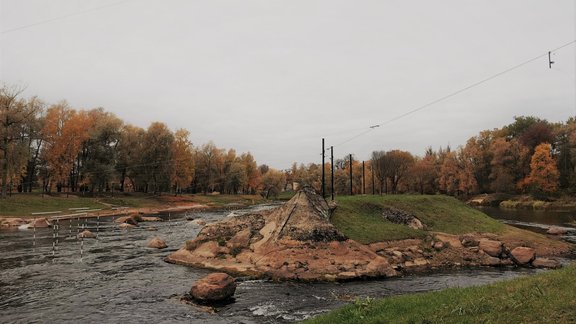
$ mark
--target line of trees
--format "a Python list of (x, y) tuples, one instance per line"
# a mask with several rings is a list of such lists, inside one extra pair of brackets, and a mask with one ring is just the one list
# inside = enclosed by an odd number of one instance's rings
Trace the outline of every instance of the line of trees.
[[(415, 156), (408, 152), (399, 150), (381, 151), (374, 151), (370, 160), (366, 161), (362, 170), (362, 161), (352, 161), (353, 175), (351, 180), (349, 174), (349, 156), (335, 161), (334, 190), (335, 194), (349, 194), (351, 181), (354, 194), (365, 193), (374, 193), (378, 194), (411, 192), (425, 194), (441, 193), (456, 196), (467, 196), (480, 193), (497, 193), (547, 195), (562, 193), (571, 194), (576, 193), (576, 119), (571, 118), (564, 123), (551, 123), (543, 119), (531, 116), (516, 116), (513, 123), (498, 129), (481, 131), (478, 135), (469, 139), (466, 144), (454, 150), (448, 146), (435, 151), (431, 148), (427, 149), (423, 157)], [(320, 189), (321, 164), (299, 165), (294, 164), (291, 171), (287, 173), (288, 181), (311, 185)], [(330, 164), (325, 164), (325, 171), (330, 174)], [(327, 181), (327, 191), (331, 193), (330, 181)]]
[[(98, 193), (112, 191), (135, 191), (158, 194), (164, 192), (248, 194), (261, 193), (267, 197), (276, 195), (294, 184), (311, 186), (320, 191), (322, 166), (326, 174), (330, 174), (330, 164), (293, 164), (290, 170), (279, 171), (257, 163), (250, 153), (237, 154), (233, 149), (226, 150), (216, 147), (212, 142), (198, 146), (191, 144), (189, 131), (182, 129), (172, 131), (162, 122), (154, 122), (146, 129), (127, 124), (113, 114), (102, 109), (80, 110), (72, 108), (64, 101), (49, 106), (36, 97), (25, 99), (20, 97), (21, 89), (5, 86), (0, 89), (0, 174), (1, 196), (5, 198), (10, 191), (30, 192), (34, 189), (40, 189), (44, 192), (69, 192)], [(335, 194), (349, 194), (351, 186), (354, 194), (367, 193), (379, 194), (413, 192), (424, 194), (440, 193), (457, 196), (485, 193), (513, 193), (554, 194), (560, 192), (572, 194), (576, 192), (576, 119), (571, 118), (564, 123), (551, 123), (538, 117), (515, 117), (514, 122), (499, 129), (486, 130), (469, 139), (466, 144), (454, 150), (448, 147), (435, 150), (428, 148), (422, 158), (402, 150), (374, 151), (370, 160), (364, 162), (353, 159), (351, 180), (349, 155), (335, 161), (334, 190)], [(330, 181), (327, 181), (327, 192), (331, 192)]]
[(221, 192), (230, 194), (263, 192), (267, 196), (276, 195), (285, 187), (286, 179), (284, 173), (264, 165), (258, 166), (253, 156), (249, 153), (238, 154), (232, 149), (227, 150), (216, 147), (212, 142), (199, 146), (194, 146), (189, 139), (190, 133), (183, 128), (172, 132), (164, 123), (154, 122), (146, 129), (127, 124), (111, 113), (101, 108), (82, 110), (72, 108), (64, 101), (49, 106), (36, 97), (26, 99), (21, 97), (22, 89), (4, 86), (0, 90), (0, 181), (2, 198), (12, 191), (29, 192), (38, 188), (45, 192), (68, 192), (99, 193), (111, 191), (137, 191), (158, 194), (164, 192), (180, 193), (185, 191), (195, 193)]

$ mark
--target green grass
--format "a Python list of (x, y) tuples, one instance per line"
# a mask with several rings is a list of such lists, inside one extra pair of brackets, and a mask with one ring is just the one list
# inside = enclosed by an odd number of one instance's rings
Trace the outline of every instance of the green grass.
[(393, 207), (412, 214), (422, 221), (426, 226), (427, 231), (435, 231), (453, 234), (462, 234), (472, 232), (489, 232), (498, 234), (504, 232), (506, 227), (502, 224), (477, 210), (451, 197), (436, 195), (432, 196), (426, 195), (388, 195), (384, 196), (343, 196), (336, 199), (338, 206), (331, 218), (332, 223), (342, 232), (350, 238), (365, 244), (376, 242), (412, 238), (421, 238), (427, 235), (425, 230), (415, 230), (403, 225), (394, 224), (384, 219), (381, 211), (386, 207)]
[(31, 213), (38, 212), (45, 212), (62, 211), (64, 215), (66, 213), (70, 213), (69, 208), (79, 208), (86, 207), (90, 209), (108, 209), (108, 207), (99, 203), (93, 198), (81, 198), (74, 196), (66, 197), (66, 195), (58, 196), (53, 196), (37, 194), (15, 194), (5, 199), (0, 199), (0, 216), (31, 216)]
[(355, 303), (321, 316), (309, 320), (304, 323), (495, 323), (576, 323), (576, 263), (562, 269), (550, 271), (532, 276), (518, 278), (489, 285), (466, 288), (453, 288), (436, 292), (399, 296), (376, 300), (367, 298), (357, 299)]

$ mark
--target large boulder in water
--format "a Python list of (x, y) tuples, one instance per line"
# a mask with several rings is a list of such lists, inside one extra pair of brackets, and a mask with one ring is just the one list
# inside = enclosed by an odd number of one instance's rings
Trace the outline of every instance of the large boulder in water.
[(369, 277), (381, 277), (397, 275), (396, 271), (388, 264), (387, 260), (360, 243), (348, 239), (330, 223), (330, 210), (325, 200), (309, 188), (303, 188), (289, 201), (281, 207), (263, 212), (232, 217), (205, 226), (195, 239), (187, 241), (184, 247), (168, 256), (166, 260), (170, 262), (253, 276), (269, 277), (276, 280), (296, 279), (301, 280), (333, 280)]
[(195, 300), (203, 302), (215, 302), (224, 301), (233, 297), (236, 289), (236, 284), (234, 278), (225, 273), (213, 273), (195, 282), (192, 286), (190, 292), (191, 295)]
[(153, 238), (148, 242), (147, 247), (151, 248), (162, 249), (166, 248), (168, 247), (165, 241), (160, 238), (160, 237), (157, 236)]

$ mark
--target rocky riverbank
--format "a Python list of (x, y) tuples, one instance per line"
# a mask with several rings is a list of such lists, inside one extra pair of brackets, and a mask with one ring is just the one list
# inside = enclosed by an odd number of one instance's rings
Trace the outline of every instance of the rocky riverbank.
[[(186, 242), (185, 246), (167, 257), (168, 262), (212, 269), (235, 274), (271, 278), (275, 280), (343, 280), (394, 276), (409, 273), (445, 268), (467, 266), (515, 266), (556, 268), (561, 264), (552, 258), (570, 253), (573, 246), (552, 240), (549, 246), (531, 241), (529, 236), (523, 239), (512, 230), (506, 234), (499, 235), (488, 233), (469, 233), (462, 235), (452, 235), (440, 232), (427, 232), (425, 238), (380, 242), (364, 245), (346, 237), (330, 222), (331, 211), (326, 202), (311, 189), (303, 189), (282, 207), (265, 212), (233, 217), (205, 226), (195, 239)], [(415, 226), (413, 217), (398, 210), (385, 210), (383, 217), (395, 218), (398, 223)]]

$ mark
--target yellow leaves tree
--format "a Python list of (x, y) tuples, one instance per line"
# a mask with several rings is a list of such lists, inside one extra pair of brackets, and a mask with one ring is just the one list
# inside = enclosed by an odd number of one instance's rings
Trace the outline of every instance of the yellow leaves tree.
[(261, 173), (258, 167), (257, 163), (252, 154), (248, 152), (249, 153), (244, 153), (239, 157), (246, 170), (247, 180), (246, 187), (244, 191), (246, 193), (254, 194), (257, 190), (260, 185), (261, 181)]
[(273, 169), (269, 169), (262, 177), (262, 182), (263, 192), (267, 200), (271, 196), (277, 197), (278, 195), (286, 185), (286, 176), (283, 172)]
[(66, 181), (72, 170), (75, 161), (82, 147), (82, 143), (88, 139), (91, 119), (85, 111), (78, 112), (68, 106), (67, 102), (62, 102), (53, 105), (47, 110), (43, 132), (45, 143), (42, 153), (42, 157), (46, 166), (45, 182), (47, 191), (50, 191), (52, 179), (56, 182), (59, 192)]
[(540, 191), (546, 193), (552, 193), (558, 190), (559, 177), (560, 175), (555, 160), (551, 154), (551, 145), (547, 143), (542, 143), (536, 147), (531, 159), (530, 166), (531, 171), (528, 177), (523, 182), (524, 187), (530, 187), (534, 190)]
[(174, 141), (172, 145), (172, 154), (174, 165), (171, 176), (171, 180), (176, 194), (180, 193), (182, 187), (190, 185), (194, 176), (195, 167), (193, 146), (189, 138), (190, 132), (184, 129), (178, 129), (174, 135)]
[(435, 169), (436, 157), (432, 154), (428, 154), (423, 158), (415, 159), (415, 163), (412, 168), (410, 172), (415, 185), (420, 194), (429, 193), (434, 193), (434, 180), (438, 177)]

